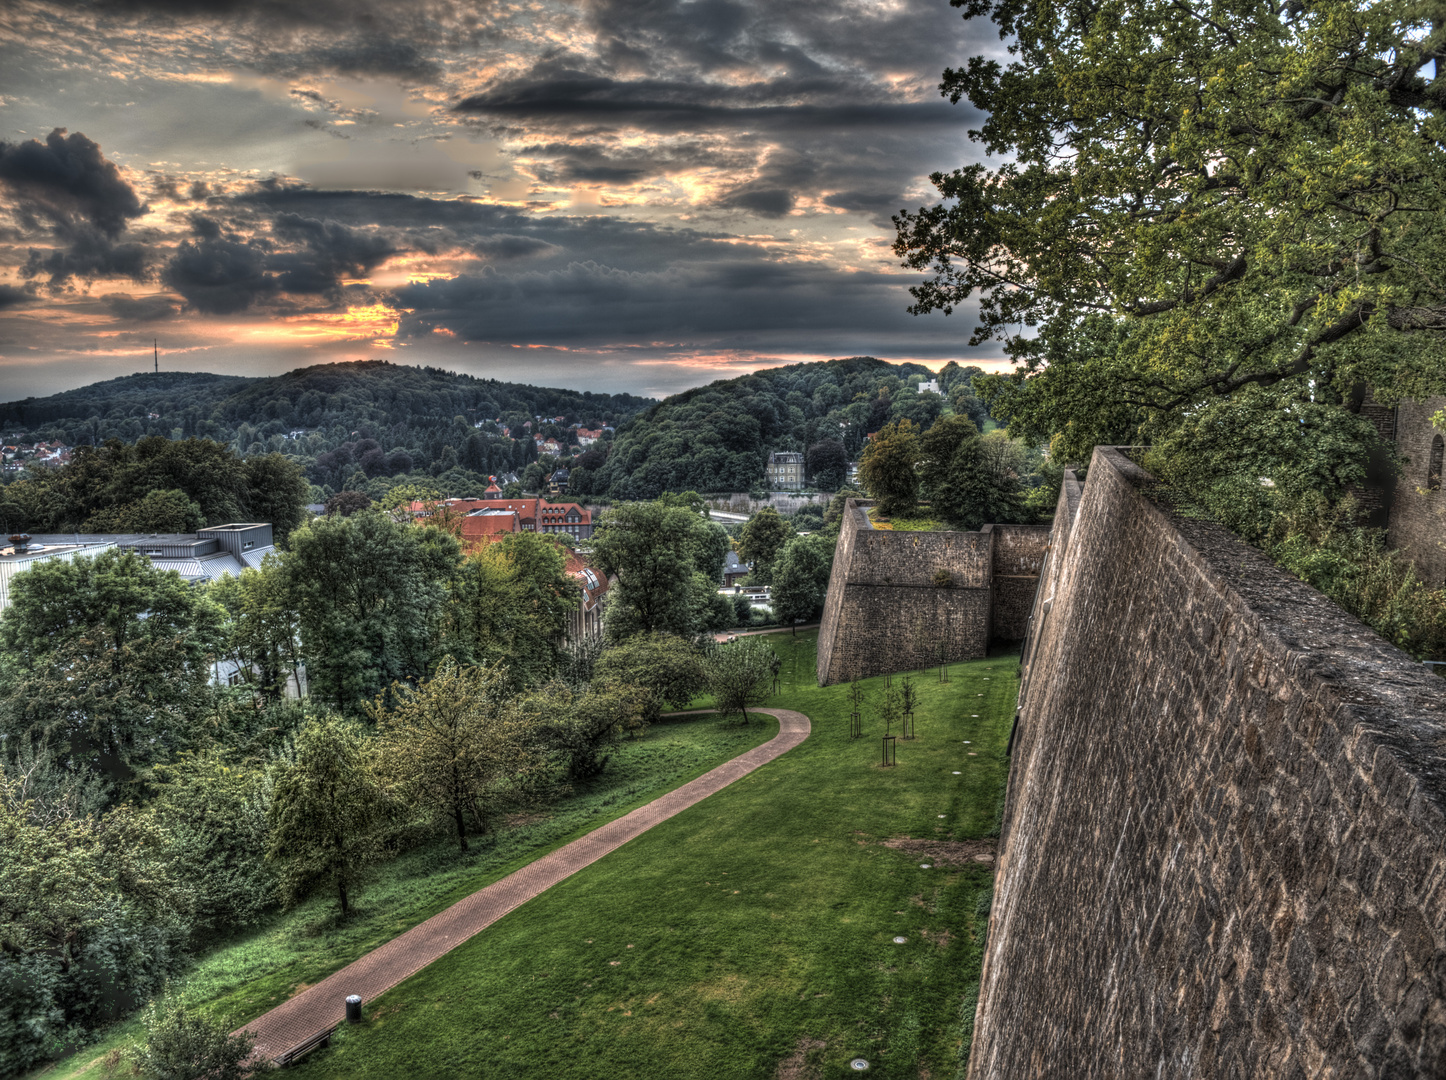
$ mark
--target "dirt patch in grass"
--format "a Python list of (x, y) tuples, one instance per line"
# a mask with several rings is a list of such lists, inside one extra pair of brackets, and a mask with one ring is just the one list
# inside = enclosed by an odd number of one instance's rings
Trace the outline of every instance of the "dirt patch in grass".
[(799, 1040), (793, 1053), (779, 1063), (776, 1075), (778, 1080), (814, 1080), (822, 1074), (818, 1058), (826, 1045), (824, 1041), (804, 1037)]
[(909, 853), (926, 860), (941, 868), (956, 868), (981, 865), (992, 865), (995, 857), (996, 841), (992, 839), (949, 841), (903, 838), (893, 838), (882, 842), (884, 846)]

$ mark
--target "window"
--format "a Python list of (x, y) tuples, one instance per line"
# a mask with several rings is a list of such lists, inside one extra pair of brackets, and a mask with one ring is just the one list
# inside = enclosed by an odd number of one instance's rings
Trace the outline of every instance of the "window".
[(254, 547), (254, 541), (246, 541), (243, 546), (243, 550), (248, 550)]
[(1443, 460), (1443, 437), (1438, 434), (1433, 439), (1428, 470), (1427, 487), (1428, 491), (1438, 491), (1441, 487)]

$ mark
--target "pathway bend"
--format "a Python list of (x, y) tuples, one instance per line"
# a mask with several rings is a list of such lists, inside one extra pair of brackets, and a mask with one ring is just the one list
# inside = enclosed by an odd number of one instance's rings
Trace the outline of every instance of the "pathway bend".
[(255, 1035), (255, 1057), (274, 1061), (343, 1022), (346, 995), (358, 994), (368, 1003), (464, 942), (522, 904), (666, 820), (724, 788), (803, 742), (811, 731), (807, 715), (780, 707), (751, 710), (777, 717), (781, 726), (775, 738), (544, 856), (472, 894), (365, 955), (239, 1029)]

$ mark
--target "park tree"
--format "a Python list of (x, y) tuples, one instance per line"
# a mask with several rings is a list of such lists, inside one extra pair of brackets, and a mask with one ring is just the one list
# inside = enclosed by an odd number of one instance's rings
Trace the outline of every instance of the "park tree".
[(82, 525), (82, 531), (90, 533), (126, 532), (153, 533), (173, 533), (194, 532), (205, 524), (204, 514), (200, 506), (178, 488), (165, 491), (151, 491), (137, 501), (103, 508), (91, 514)]
[(548, 677), (556, 667), (569, 614), (579, 601), (576, 583), (567, 575), (565, 558), (558, 542), (542, 534), (516, 533), (478, 548), (467, 555), (453, 580), (446, 613), (445, 646), (461, 663), (506, 663), (509, 677), (515, 687), (532, 684)]
[(738, 538), (738, 554), (741, 559), (752, 564), (749, 580), (757, 584), (768, 585), (773, 583), (775, 564), (784, 546), (794, 535), (793, 525), (786, 520), (770, 505), (754, 513), (740, 530)]
[(26, 743), (65, 773), (96, 778), (115, 796), (145, 767), (193, 743), (211, 698), (211, 659), (221, 644), (222, 609), (172, 571), (161, 572), (139, 553), (112, 549), (90, 558), (38, 563), (10, 581), (11, 604), (0, 616), (0, 732), (7, 758)]
[(919, 479), (914, 467), (920, 453), (918, 433), (911, 421), (905, 419), (887, 424), (877, 432), (864, 449), (859, 460), (859, 477), (871, 498), (877, 500), (881, 512), (887, 516), (908, 515), (916, 508), (919, 488)]
[(150, 819), (125, 805), (102, 815), (82, 814), (64, 802), (34, 798), (26, 775), (0, 768), (0, 1059), (9, 1074), (26, 1070), (71, 1041), (114, 1019), (125, 1001), (153, 993), (180, 965), (192, 892), (169, 859), (169, 837)]
[(244, 680), (254, 687), (259, 701), (275, 702), (284, 696), (288, 679), (294, 679), (301, 687), (300, 620), (291, 602), (290, 579), (284, 564), (273, 555), (268, 555), (260, 568), (245, 568), (239, 577), (226, 575), (208, 585), (208, 595), (227, 613), (223, 628), (225, 653), (238, 664)]
[(663, 707), (683, 708), (706, 688), (702, 657), (698, 649), (687, 639), (671, 634), (655, 632), (636, 636), (605, 649), (598, 658), (591, 675), (594, 685), (626, 685), (644, 688), (652, 698), (646, 719), (656, 720)]
[(788, 624), (815, 619), (821, 614), (826, 597), (837, 535), (813, 534), (792, 538), (783, 548), (773, 577), (772, 606), (778, 621)]
[(741, 714), (744, 724), (748, 723), (747, 708), (761, 706), (772, 693), (773, 680), (777, 671), (778, 657), (767, 643), (759, 636), (746, 636), (713, 649), (705, 661), (705, 675), (718, 711), (724, 715)]
[[(716, 588), (722, 561), (716, 528), (693, 510), (658, 501), (625, 503), (610, 508), (601, 514), (593, 540), (593, 555), (599, 568), (609, 577), (617, 576), (617, 585), (609, 592), (607, 630), (610, 640), (621, 641), (634, 634), (658, 631), (687, 636), (722, 619), (725, 626), (730, 611), (719, 610)], [(699, 567), (700, 556), (711, 559), (717, 552), (718, 566)]]
[(310, 487), (298, 462), (279, 453), (271, 453), (247, 458), (243, 467), (246, 490), (246, 512), (251, 521), (272, 523), (275, 542), (284, 550), (288, 545), (290, 533), (305, 520)]
[[(1446, 27), (1436, 6), (1333, 0), (1304, 4), (1111, 3), (1084, 10), (1051, 0), (952, 0), (968, 17), (991, 16), (1013, 55), (1007, 63), (980, 56), (944, 73), (941, 92), (953, 102), (966, 99), (987, 118), (972, 136), (1004, 164), (967, 166), (930, 177), (944, 201), (897, 217), (896, 253), (931, 278), (913, 289), (915, 314), (978, 305), (973, 344), (998, 338), (1019, 369), (985, 388), (992, 409), (1033, 442), (1056, 436), (1056, 454), (1082, 460), (1095, 442), (1165, 441), (1183, 425), (1246, 429), (1265, 410), (1312, 425), (1325, 410), (1345, 411), (1327, 471), (1335, 491), (1360, 477), (1374, 433), (1355, 413), (1368, 386), (1384, 401), (1446, 391), (1446, 77)], [(1198, 485), (1241, 474), (1278, 475), (1295, 465), (1289, 447), (1271, 470), (1200, 454), (1190, 468)], [(1195, 444), (1178, 439), (1172, 453), (1189, 458)]]
[(325, 502), (324, 508), (326, 515), (339, 515), (345, 517), (362, 510), (370, 509), (372, 502), (370, 498), (365, 492), (345, 490), (329, 497)]
[(999, 430), (981, 438), (972, 421), (963, 416), (941, 417), (920, 440), (921, 458), (918, 467), (922, 490), (936, 515), (961, 528), (975, 531), (987, 523), (1007, 523), (1019, 521), (1024, 513), (1021, 492), (1021, 476), (1026, 467), (1023, 450)]
[(469, 850), (467, 838), (469, 822), (481, 833), (489, 828), (492, 806), (501, 794), (538, 763), (525, 718), (514, 705), (505, 670), (499, 665), (460, 666), (449, 657), (443, 660), (434, 676), (417, 686), (397, 686), (391, 706), (379, 698), (369, 709), (379, 732), (382, 769), (399, 800), (435, 818), (452, 823), (462, 852)]
[(415, 527), (377, 511), (363, 511), (348, 517), (329, 516), (316, 519), (296, 530), (281, 561), (290, 583), (291, 602), (298, 614), (311, 694), (344, 712), (355, 712), (393, 682), (423, 678), (439, 655), (444, 601), (461, 558), (457, 540), (443, 530)]
[(375, 775), (367, 736), (354, 724), (334, 716), (311, 719), (296, 735), (294, 757), (279, 770), (269, 814), (270, 832), (266, 857), (278, 866), (281, 892), (292, 903), (319, 889), (335, 889), (342, 917), (349, 913), (352, 895), (370, 867), (385, 856), (383, 833), (388, 808), (382, 788)]

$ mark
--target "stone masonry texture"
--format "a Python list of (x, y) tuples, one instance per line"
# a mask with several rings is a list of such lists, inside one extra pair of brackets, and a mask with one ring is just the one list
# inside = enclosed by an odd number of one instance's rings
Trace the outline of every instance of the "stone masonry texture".
[(1446, 483), (1432, 492), (1427, 486), (1432, 441), (1443, 433), (1432, 425), (1430, 416), (1446, 407), (1446, 397), (1434, 397), (1423, 402), (1403, 401), (1396, 408), (1395, 431), (1397, 449), (1407, 460), (1397, 481), (1390, 516), (1390, 544), (1413, 561), (1422, 580), (1436, 588), (1446, 583)]
[(867, 500), (848, 500), (845, 508), (820, 629), (817, 671), (821, 685), (903, 670), (916, 666), (984, 657), (993, 638), (1021, 639), (1046, 545), (1047, 529), (1033, 526), (987, 526), (981, 531), (898, 532), (874, 529), (866, 516)]
[(1389, 1078), (1446, 1075), (1446, 683), (1216, 525), (1175, 517), (1148, 496), (1153, 479), (1115, 448), (1098, 448), (1083, 486), (1066, 476), (1028, 641), (969, 1078)]

